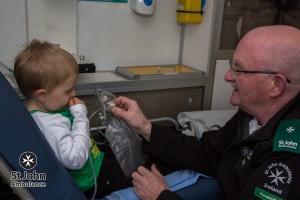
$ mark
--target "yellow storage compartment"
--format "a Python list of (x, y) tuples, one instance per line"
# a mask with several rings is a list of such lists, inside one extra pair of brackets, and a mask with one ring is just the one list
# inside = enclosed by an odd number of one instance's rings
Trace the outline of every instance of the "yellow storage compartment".
[(202, 20), (202, 12), (203, 14), (201, 7), (202, 0), (178, 0), (177, 15), (177, 21), (180, 23), (200, 23)]

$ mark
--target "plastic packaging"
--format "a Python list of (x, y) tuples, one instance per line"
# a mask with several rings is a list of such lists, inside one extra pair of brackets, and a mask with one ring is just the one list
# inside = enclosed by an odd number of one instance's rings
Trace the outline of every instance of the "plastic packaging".
[(142, 138), (135, 133), (121, 120), (114, 118), (108, 125), (105, 132), (107, 140), (109, 141), (112, 150), (116, 158), (124, 173), (129, 178), (133, 172), (137, 170), (138, 167), (146, 163), (147, 157), (146, 155), (142, 153), (140, 149), (141, 145)]
[(125, 122), (124, 120), (118, 118), (111, 113), (111, 107), (115, 106), (114, 101), (115, 96), (112, 94), (98, 88), (97, 87), (96, 94), (97, 104), (99, 108), (99, 115), (101, 122), (105, 125), (107, 125), (105, 133), (106, 137), (117, 160), (124, 173), (129, 178), (133, 172), (137, 170), (138, 167), (146, 163), (147, 155), (142, 153), (140, 149), (141, 145), (142, 138), (137, 134), (132, 131)]

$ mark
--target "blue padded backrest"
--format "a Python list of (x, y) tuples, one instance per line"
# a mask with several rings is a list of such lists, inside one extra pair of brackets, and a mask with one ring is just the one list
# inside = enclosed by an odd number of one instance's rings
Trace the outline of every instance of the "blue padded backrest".
[[(0, 152), (2, 156), (7, 162), (9, 164), (13, 171), (20, 172), (21, 175), (32, 173), (44, 173), (47, 177), (41, 181), (46, 183), (46, 187), (30, 187), (28, 188), (34, 196), (38, 199), (56, 200), (61, 199), (65, 200), (67, 199), (78, 200), (86, 199), (85, 195), (81, 192), (64, 167), (60, 163), (56, 157), (50, 146), (41, 132), (20, 98), (0, 71), (0, 91), (1, 95), (0, 102)], [(28, 151), (34, 153), (37, 158), (37, 164), (33, 169), (27, 170), (22, 168), (19, 163), (19, 158), (21, 154)], [(27, 179), (31, 177), (26, 177)]]

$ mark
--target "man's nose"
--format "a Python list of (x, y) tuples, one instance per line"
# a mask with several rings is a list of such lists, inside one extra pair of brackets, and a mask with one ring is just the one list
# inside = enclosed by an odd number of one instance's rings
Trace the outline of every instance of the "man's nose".
[(233, 82), (234, 81), (234, 77), (232, 76), (231, 69), (228, 69), (226, 73), (225, 72), (224, 80), (227, 82)]

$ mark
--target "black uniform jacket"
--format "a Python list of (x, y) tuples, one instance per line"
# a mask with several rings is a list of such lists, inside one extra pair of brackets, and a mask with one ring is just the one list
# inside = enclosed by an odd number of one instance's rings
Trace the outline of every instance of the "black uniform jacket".
[[(248, 122), (253, 118), (240, 109), (220, 130), (205, 132), (200, 141), (192, 137), (175, 132), (171, 129), (153, 124), (150, 142), (143, 141), (142, 146), (143, 151), (160, 159), (172, 166), (179, 168), (184, 168), (196, 170), (217, 179), (224, 191), (224, 199), (232, 200), (259, 199), (281, 199), (300, 200), (300, 155), (300, 93), (295, 98), (286, 105), (262, 127), (250, 135)], [(160, 195), (158, 199), (181, 199), (175, 193), (165, 190)]]

